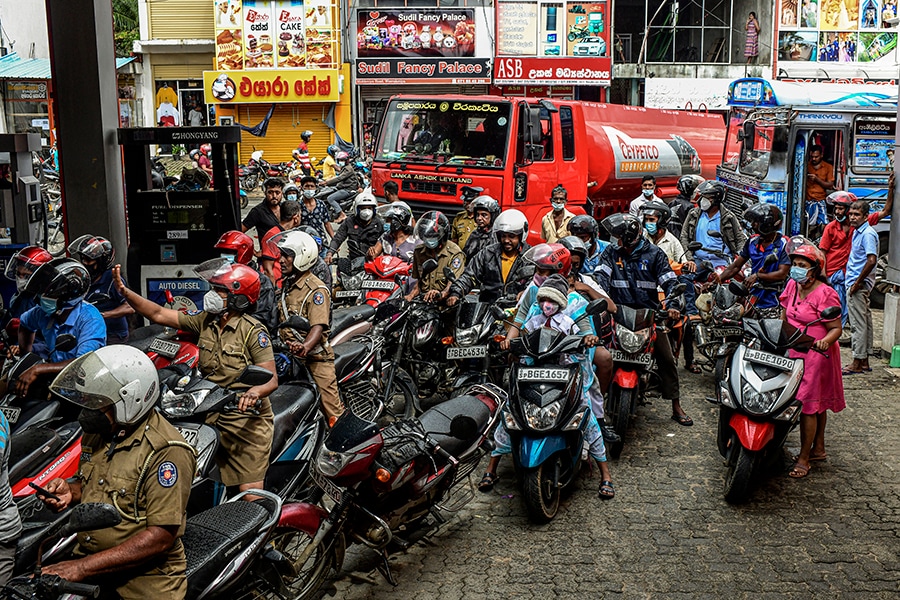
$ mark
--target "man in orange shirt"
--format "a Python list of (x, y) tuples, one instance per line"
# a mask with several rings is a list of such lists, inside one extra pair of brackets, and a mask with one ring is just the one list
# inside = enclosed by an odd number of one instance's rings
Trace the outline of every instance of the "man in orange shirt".
[(827, 194), (835, 189), (834, 180), (834, 167), (823, 160), (823, 148), (818, 145), (812, 145), (809, 151), (809, 160), (807, 170), (806, 199), (806, 208), (808, 216), (808, 238), (817, 239), (822, 227), (827, 223), (825, 201)]

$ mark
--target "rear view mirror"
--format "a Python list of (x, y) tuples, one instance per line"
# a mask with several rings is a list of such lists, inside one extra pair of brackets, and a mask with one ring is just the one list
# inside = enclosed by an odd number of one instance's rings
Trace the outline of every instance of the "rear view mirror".
[(768, 254), (764, 260), (764, 266), (768, 267), (778, 262), (778, 257), (774, 254)]
[(468, 440), (473, 438), (479, 433), (477, 421), (468, 415), (457, 415), (452, 420), (450, 424), (450, 436), (457, 439), (464, 440)]
[(446, 279), (451, 282), (456, 280), (456, 274), (449, 267), (445, 267), (443, 271), (443, 273)]
[(706, 233), (711, 237), (717, 239), (721, 239), (722, 235), (720, 231), (716, 230), (710, 230)]
[(495, 320), (506, 320), (506, 315), (505, 311), (496, 305), (491, 305), (489, 309), (491, 313)]
[(76, 505), (72, 510), (67, 523), (61, 529), (61, 536), (65, 537), (74, 533), (104, 529), (116, 526), (121, 523), (121, 517), (115, 507), (110, 504), (91, 502)]
[(421, 277), (423, 278), (427, 276), (435, 270), (438, 266), (437, 260), (431, 259), (427, 259), (422, 265), (420, 269)]
[(59, 336), (56, 339), (54, 350), (60, 352), (68, 352), (74, 350), (77, 346), (77, 339), (74, 335), (66, 333)]
[(604, 298), (600, 298), (590, 302), (586, 310), (587, 314), (594, 316), (601, 314), (608, 310), (608, 301)]
[(284, 322), (278, 325), (279, 329), (286, 328), (291, 328), (304, 333), (308, 333), (311, 327), (309, 321), (305, 318), (299, 315), (293, 315)]
[(745, 297), (749, 295), (749, 292), (744, 284), (737, 281), (733, 280), (729, 282), (728, 287), (729, 291), (733, 294), (740, 297)]
[(820, 316), (823, 321), (829, 321), (834, 320), (841, 317), (842, 312), (841, 307), (837, 306), (828, 307), (821, 311)]
[(690, 242), (688, 245), (688, 250), (692, 252), (695, 252), (703, 248), (702, 243), (701, 243), (697, 241), (693, 241), (695, 242)]
[(744, 149), (749, 151), (753, 150), (755, 134), (755, 123), (751, 121), (748, 121), (743, 124), (742, 131), (742, 140), (744, 143)]
[(686, 287), (686, 283), (680, 282), (674, 286), (671, 292), (670, 297), (680, 296), (685, 293)]
[(263, 385), (269, 382), (273, 378), (273, 373), (262, 367), (255, 365), (247, 365), (236, 381), (245, 385), (256, 386)]

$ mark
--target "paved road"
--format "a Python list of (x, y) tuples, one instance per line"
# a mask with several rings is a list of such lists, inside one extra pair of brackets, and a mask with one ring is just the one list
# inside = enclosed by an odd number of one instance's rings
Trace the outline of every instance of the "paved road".
[[(529, 523), (508, 461), (500, 469), (502, 480), (492, 494), (479, 496), (435, 536), (390, 559), (399, 587), (393, 588), (378, 575), (371, 553), (352, 551), (331, 591), (339, 599), (379, 599), (387, 597), (449, 600), (467, 598), (652, 598), (721, 598), (728, 594), (738, 597), (771, 598), (847, 597), (890, 598), (900, 597), (900, 466), (900, 432), (898, 380), (881, 366), (869, 375), (845, 378), (848, 409), (829, 419), (828, 462), (817, 463), (809, 478), (794, 481), (780, 472), (765, 482), (749, 504), (735, 508), (722, 501), (723, 464), (715, 448), (715, 409), (702, 399), (712, 387), (712, 375), (692, 375), (683, 371), (683, 403), (696, 422), (694, 428), (681, 427), (669, 419), (668, 403), (660, 400), (641, 408), (622, 457), (611, 466), (618, 492), (614, 500), (601, 503), (596, 497), (598, 478), (585, 474), (553, 523), (542, 527)], [(799, 434), (789, 437), (788, 448), (799, 446)]]

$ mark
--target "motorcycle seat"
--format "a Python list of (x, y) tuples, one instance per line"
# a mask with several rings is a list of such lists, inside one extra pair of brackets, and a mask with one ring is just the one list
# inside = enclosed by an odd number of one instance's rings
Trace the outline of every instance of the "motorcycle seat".
[(56, 457), (59, 451), (64, 445), (64, 440), (54, 428), (40, 426), (29, 428), (13, 434), (10, 440), (9, 473), (9, 482), (17, 482), (32, 475), (47, 462), (48, 457)]
[(308, 384), (297, 382), (282, 384), (269, 397), (274, 415), (274, 432), (270, 457), (273, 461), (282, 451), (284, 445), (289, 438), (317, 407), (317, 397)]
[(335, 309), (332, 314), (332, 322), (330, 330), (330, 337), (332, 338), (349, 327), (360, 322), (372, 320), (375, 314), (375, 308), (368, 304)]
[(200, 513), (188, 519), (182, 540), (185, 548), (187, 566), (186, 573), (189, 587), (186, 598), (197, 598), (200, 594), (238, 553), (246, 547), (246, 541), (258, 535), (261, 527), (271, 515), (261, 503), (238, 500), (220, 505)]
[(424, 412), (419, 419), (425, 431), (445, 450), (452, 455), (456, 456), (470, 447), (476, 439), (459, 439), (449, 435), (451, 422), (455, 416), (464, 415), (471, 417), (477, 422), (479, 432), (483, 432), (491, 417), (491, 411), (478, 397), (469, 395), (462, 395), (444, 402)]
[(363, 359), (371, 350), (371, 344), (367, 341), (362, 342), (351, 340), (340, 345), (335, 351), (335, 369), (338, 382), (340, 382), (356, 368), (362, 366)]

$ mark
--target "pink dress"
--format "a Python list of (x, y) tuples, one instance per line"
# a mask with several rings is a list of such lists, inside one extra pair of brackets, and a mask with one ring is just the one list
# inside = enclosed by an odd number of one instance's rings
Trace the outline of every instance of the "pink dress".
[[(789, 356), (793, 358), (802, 358), (804, 362), (804, 375), (797, 393), (797, 399), (802, 401), (802, 414), (817, 414), (828, 410), (839, 412), (845, 408), (845, 403), (842, 379), (839, 343), (835, 342), (824, 355), (811, 349), (807, 354), (791, 350)], [(797, 282), (789, 279), (785, 289), (780, 296), (781, 305), (785, 307), (787, 322), (796, 327), (802, 327), (819, 318), (819, 313), (827, 307), (840, 306), (838, 295), (829, 285), (821, 283), (804, 299), (799, 299)], [(827, 333), (827, 328), (822, 323), (811, 326), (807, 333), (815, 339), (822, 339)]]

